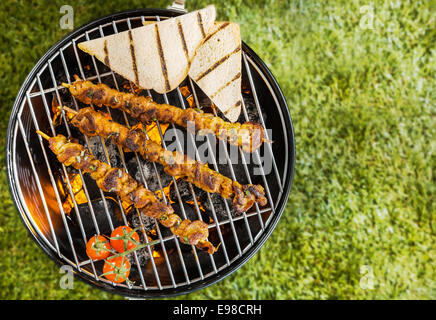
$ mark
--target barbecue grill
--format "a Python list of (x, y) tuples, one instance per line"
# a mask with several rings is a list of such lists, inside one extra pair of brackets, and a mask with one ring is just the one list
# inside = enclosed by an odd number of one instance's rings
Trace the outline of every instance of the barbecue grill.
[[(261, 247), (276, 226), (287, 202), (293, 178), (295, 150), (292, 122), (285, 99), (275, 79), (262, 60), (243, 42), (243, 103), (240, 121), (256, 120), (267, 130), (267, 138), (273, 140), (272, 144), (266, 143), (251, 155), (239, 149), (236, 163), (230, 153), (228, 144), (208, 137), (205, 142), (209, 152), (209, 167), (241, 183), (258, 183), (264, 186), (269, 203), (264, 207), (255, 206), (247, 212), (236, 215), (228, 201), (198, 189), (189, 183), (167, 176), (158, 165), (146, 163), (135, 154), (128, 154), (101, 139), (89, 139), (70, 126), (64, 114), (56, 125), (52, 121), (54, 114), (51, 105), (53, 100), (76, 109), (83, 106), (68, 94), (60, 84), (64, 82), (71, 83), (75, 73), (83, 79), (106, 83), (119, 90), (132, 90), (133, 86), (95, 59), (77, 49), (77, 43), (141, 26), (146, 21), (157, 21), (183, 14), (183, 6), (179, 2), (170, 9), (141, 9), (112, 14), (87, 24), (65, 37), (47, 52), (31, 71), (19, 92), (11, 113), (7, 139), (7, 169), (11, 193), (21, 217), (31, 236), (46, 253), (60, 265), (69, 265), (76, 276), (88, 283), (110, 292), (137, 298), (162, 297), (188, 293), (208, 286), (226, 277), (247, 262)], [(117, 196), (110, 196), (99, 189), (81, 172), (73, 172), (58, 162), (36, 130), (41, 130), (50, 135), (60, 133), (79, 139), (111, 165), (122, 167), (150, 189), (157, 192), (165, 203), (170, 202), (177, 213), (183, 218), (200, 219), (209, 223), (209, 240), (220, 247), (214, 256), (182, 243), (151, 219), (146, 219), (130, 208), (126, 208)], [(131, 283), (115, 284), (102, 277), (102, 264), (91, 260), (86, 256), (85, 247), (87, 241), (93, 234), (109, 232), (119, 224), (135, 224), (143, 237), (151, 232), (160, 244), (131, 254)], [(190, 79), (186, 79), (179, 88), (165, 95), (144, 91), (156, 101), (168, 103), (184, 108), (194, 106), (207, 109), (211, 102)], [(134, 119), (117, 110), (104, 109), (115, 120), (128, 125), (134, 124)], [(175, 145), (180, 148), (184, 141), (193, 142), (196, 154), (200, 155), (193, 134), (185, 132), (183, 136), (175, 135)], [(169, 146), (166, 135), (174, 125), (165, 128), (157, 123), (157, 136), (165, 147)], [(65, 198), (70, 200), (71, 212), (66, 211)], [(261, 164), (269, 161), (270, 168)]]

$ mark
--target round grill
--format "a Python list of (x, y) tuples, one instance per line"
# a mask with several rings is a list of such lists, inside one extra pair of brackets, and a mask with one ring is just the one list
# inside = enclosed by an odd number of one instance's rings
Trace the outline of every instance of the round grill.
[[(215, 283), (239, 268), (262, 246), (278, 222), (288, 199), (293, 177), (295, 150), (292, 123), (284, 97), (277, 83), (265, 65), (249, 47), (243, 43), (243, 86), (243, 109), (239, 121), (257, 121), (263, 125), (274, 144), (266, 143), (251, 155), (239, 150), (232, 155), (229, 145), (221, 141), (217, 142), (209, 136), (206, 141), (209, 167), (239, 182), (260, 184), (265, 188), (268, 204), (264, 207), (255, 206), (247, 212), (238, 215), (233, 211), (230, 203), (218, 196), (204, 192), (181, 180), (167, 176), (158, 165), (148, 164), (136, 155), (110, 145), (102, 139), (89, 139), (69, 125), (65, 118), (58, 119), (61, 124), (54, 125), (52, 121), (54, 114), (51, 106), (53, 98), (63, 105), (79, 108), (83, 106), (71, 97), (60, 84), (64, 82), (72, 83), (74, 73), (85, 79), (105, 83), (120, 90), (132, 90), (131, 85), (98, 61), (77, 49), (77, 43), (141, 26), (144, 21), (155, 21), (179, 15), (178, 11), (168, 10), (145, 9), (118, 13), (93, 21), (70, 34), (49, 50), (30, 73), (20, 91), (13, 107), (8, 130), (7, 153), (7, 168), (11, 192), (23, 222), (39, 246), (58, 264), (71, 266), (73, 273), (86, 282), (113, 293), (134, 297), (160, 297), (188, 293)], [(101, 157), (113, 166), (123, 167), (147, 187), (161, 195), (162, 201), (171, 203), (176, 213), (183, 218), (200, 219), (209, 223), (209, 240), (220, 247), (213, 256), (191, 246), (183, 245), (170, 233), (151, 219), (145, 219), (136, 213), (130, 213), (117, 198), (110, 198), (95, 186), (89, 178), (80, 172), (72, 175), (68, 168), (59, 163), (46, 144), (34, 131), (41, 130), (51, 135), (60, 133), (80, 139), (94, 154), (101, 153)], [(86, 240), (95, 233), (109, 232), (119, 224), (134, 224), (142, 232), (152, 232), (160, 242), (153, 251), (150, 247), (129, 256), (132, 266), (130, 279), (133, 283), (113, 284), (102, 277), (102, 262), (92, 262), (85, 254)], [(168, 103), (187, 109), (193, 104), (202, 108), (210, 105), (210, 101), (190, 79), (186, 79), (176, 90), (164, 95), (146, 91), (155, 101)], [(197, 156), (201, 150), (193, 136), (184, 132), (183, 136), (176, 136), (173, 141), (179, 148), (185, 142), (192, 142)], [(117, 110), (104, 109), (117, 121), (130, 126), (135, 121)], [(166, 148), (169, 143), (165, 131), (175, 127), (171, 124), (167, 129), (158, 124), (156, 134)], [(68, 196), (72, 207), (70, 212), (64, 207)], [(78, 180), (81, 185), (80, 190), (75, 189)]]

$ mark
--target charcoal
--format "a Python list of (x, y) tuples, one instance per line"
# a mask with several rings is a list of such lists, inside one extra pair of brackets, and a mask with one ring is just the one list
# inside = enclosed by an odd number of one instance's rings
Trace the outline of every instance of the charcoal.
[[(129, 223), (132, 228), (137, 228), (142, 231), (142, 227), (143, 225), (145, 231), (147, 232), (155, 228), (155, 221), (153, 218), (146, 216), (144, 213), (140, 212), (139, 216), (136, 210), (132, 210), (127, 216), (127, 219)], [(142, 221), (142, 226), (141, 224)]]
[(155, 191), (160, 190), (159, 180), (156, 175), (156, 171), (157, 172), (160, 176), (162, 187), (168, 186), (172, 180), (172, 177), (168, 175), (163, 171), (163, 167), (157, 163), (155, 168), (154, 164), (144, 160), (138, 155), (139, 162), (139, 166), (135, 156), (126, 163), (126, 165), (130, 175), (136, 180), (141, 183), (143, 183), (143, 178), (144, 176), (147, 187), (150, 191)]
[[(170, 197), (173, 201), (178, 202), (178, 194), (179, 194), (182, 201), (182, 202), (191, 201), (193, 200), (191, 190), (188, 182), (179, 179), (176, 183), (177, 185), (177, 189), (175, 185), (176, 184), (172, 184), (170, 190)], [(198, 190), (194, 190), (194, 192), (199, 190), (196, 188)]]
[[(260, 117), (254, 100), (252, 96), (251, 95), (243, 94), (244, 103), (246, 112), (247, 113), (248, 121), (256, 122), (260, 122)], [(240, 122), (246, 122), (245, 116), (243, 112), (241, 112), (241, 114), (238, 120)], [(261, 114), (265, 117), (266, 115), (263, 113)]]
[(238, 215), (238, 213), (233, 207), (231, 199), (226, 199), (222, 198), (219, 194), (210, 194), (210, 202), (206, 194), (199, 198), (201, 202), (207, 213), (210, 217), (213, 217), (212, 211), (214, 210), (218, 220), (221, 221), (228, 219), (228, 214), (225, 202), (227, 202), (227, 205), (230, 211), (231, 216), (234, 217)]
[[(144, 247), (135, 251), (138, 259), (139, 264), (145, 266), (149, 260), (150, 256), (148, 247)], [(137, 232), (137, 233), (139, 237), (139, 242), (142, 243), (146, 243), (142, 230), (139, 225), (138, 227), (140, 228)], [(133, 252), (128, 254), (127, 255), (127, 259), (128, 258), (132, 265), (136, 265), (136, 262), (135, 257)]]
[[(96, 222), (99, 228), (100, 234), (110, 235), (111, 229), (104, 203), (103, 199), (97, 199), (90, 201), (94, 212)], [(84, 203), (77, 206), (82, 224), (87, 238), (91, 237), (97, 233), (92, 216), (92, 214), (88, 203)], [(124, 224), (121, 217), (121, 211), (119, 206), (117, 202), (111, 198), (105, 198), (108, 210), (108, 212), (114, 228)], [(70, 214), (72, 220), (79, 228), (79, 221), (75, 209), (73, 208)]]
[[(102, 139), (97, 136), (93, 137), (89, 137), (89, 146), (92, 152), (96, 159), (101, 160), (99, 161), (107, 162), (107, 156), (105, 152), (105, 149), (102, 143)], [(117, 145), (108, 140), (106, 142), (106, 147), (109, 155), (110, 165), (113, 167), (117, 167), (121, 168), (123, 165), (121, 157)]]

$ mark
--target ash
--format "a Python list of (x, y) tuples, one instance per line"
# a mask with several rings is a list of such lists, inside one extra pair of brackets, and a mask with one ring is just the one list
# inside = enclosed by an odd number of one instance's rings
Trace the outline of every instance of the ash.
[(155, 222), (154, 218), (149, 217), (144, 214), (141, 212), (139, 212), (139, 216), (136, 210), (132, 210), (132, 211), (127, 217), (127, 219), (132, 228), (138, 228), (140, 232), (142, 232), (142, 225), (143, 226), (146, 232), (150, 231), (155, 228)]
[[(170, 192), (170, 197), (172, 201), (178, 202), (178, 196), (179, 193), (182, 202), (193, 200), (193, 195), (191, 191), (191, 189), (188, 182), (179, 179), (176, 183), (177, 184), (177, 188), (176, 190), (174, 183), (171, 187)], [(202, 195), (202, 194), (206, 192), (202, 190), (192, 184), (193, 191), (196, 196)], [(178, 194), (177, 193), (178, 189)]]
[[(89, 146), (96, 159), (107, 163), (108, 160), (105, 151), (101, 138), (97, 136), (93, 137), (89, 137)], [(115, 168), (116, 167), (122, 167), (123, 165), (121, 157), (117, 145), (112, 142), (107, 140), (105, 144), (109, 157), (110, 165)]]
[[(209, 216), (213, 218), (213, 214), (212, 213), (214, 209), (218, 221), (222, 221), (228, 219), (229, 215), (227, 209), (228, 206), (230, 213), (231, 217), (235, 217), (239, 215), (239, 214), (233, 207), (231, 199), (224, 199), (221, 195), (217, 194), (210, 194), (210, 202), (209, 200), (206, 193), (199, 198)], [(227, 204), (227, 208), (226, 206), (225, 202)]]
[(162, 187), (168, 186), (172, 180), (172, 177), (168, 175), (164, 172), (163, 167), (159, 164), (155, 164), (148, 162), (144, 160), (139, 156), (138, 157), (139, 163), (135, 156), (134, 156), (127, 162), (126, 166), (129, 172), (134, 179), (143, 184), (145, 178), (145, 180), (147, 189), (154, 192), (161, 189), (159, 184), (159, 180), (156, 175), (156, 172), (160, 177)]

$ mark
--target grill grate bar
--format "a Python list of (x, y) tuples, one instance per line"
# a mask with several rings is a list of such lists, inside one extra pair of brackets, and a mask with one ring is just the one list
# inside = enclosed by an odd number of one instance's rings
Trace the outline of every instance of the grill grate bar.
[[(42, 189), (38, 174), (37, 173), (31, 152), (27, 140), (28, 142), (25, 132), (24, 126), (20, 117), (17, 118), (18, 124), (26, 149), (27, 153), (37, 185), (41, 198), (42, 203), (45, 210), (50, 227), (52, 230), (52, 222), (49, 213), (47, 205)], [(65, 230), (66, 230), (69, 243), (72, 250), (74, 262), (77, 269), (81, 271), (75, 247), (69, 230), (67, 222), (64, 216), (62, 216), (62, 220), (64, 224)], [(57, 249), (57, 252), (60, 258), (62, 256), (59, 249), (56, 236), (54, 236), (55, 245)]]
[[(231, 264), (230, 263), (225, 243), (222, 234), (221, 229), (217, 226), (216, 230), (222, 246), (224, 255), (227, 265)], [(215, 223), (219, 222), (210, 196), (210, 192), (206, 192), (211, 209), (212, 213), (213, 219)], [(190, 139), (195, 151), (197, 159), (200, 159), (198, 150), (195, 144), (194, 136), (191, 132), (187, 131), (187, 134)], [(196, 196), (191, 183), (189, 185), (193, 196), (197, 214), (201, 216), (197, 201), (196, 200)], [(187, 109), (184, 101), (179, 86), (177, 92), (179, 100), (183, 109)], [(232, 230), (233, 234), (236, 239), (236, 233), (233, 226)], [(215, 272), (216, 270), (216, 266), (214, 262), (213, 265)], [(231, 219), (230, 211), (228, 211), (229, 216)], [(210, 256), (213, 262), (212, 256)], [(236, 242), (238, 245), (240, 243)]]
[[(90, 210), (91, 216), (92, 221), (97, 234), (100, 234), (98, 224), (96, 219), (94, 210), (89, 194), (87, 186), (84, 179), (82, 171), (78, 169), (82, 184), (83, 188), (87, 201), (88, 206)], [(66, 167), (62, 165), (65, 177), (72, 200), (74, 204), (74, 209), (76, 213), (78, 220), (79, 228), (83, 231), (84, 229), (80, 214), (78, 210), (78, 206), (73, 193), (71, 183)], [(61, 108), (61, 112), (63, 121), (68, 134), (68, 137), (72, 137), (70, 128), (63, 108)], [(52, 59), (48, 59), (48, 65), (52, 82), (54, 86), (56, 86), (56, 82), (52, 66)], [(55, 90), (56, 95), (59, 105), (63, 107), (63, 102), (59, 93), (59, 90)], [(58, 51), (62, 61), (63, 55), (62, 51)], [(46, 113), (51, 124), (50, 112)], [(56, 134), (54, 128), (51, 123), (52, 130), (54, 134)], [(100, 189), (100, 195), (105, 199), (102, 191)], [(110, 218), (109, 212), (107, 210), (106, 215)], [(110, 224), (113, 228), (113, 222), (110, 219)], [(85, 136), (86, 141), (89, 147), (89, 142)], [(90, 151), (92, 155), (92, 150), (89, 148)], [(103, 200), (105, 204), (106, 200)]]
[[(67, 184), (70, 195), (74, 204), (74, 209), (78, 218), (79, 226), (86, 246), (86, 237), (84, 233), (84, 229), (81, 220), (80, 215), (77, 208), (77, 203), (74, 196), (68, 174), (64, 165), (62, 164), (64, 174)], [(48, 119), (53, 135), (56, 135), (55, 130), (51, 122), (51, 118), (46, 99), (44, 94), (43, 99), (44, 105)], [(53, 84), (55, 85), (54, 75), (51, 64), (52, 59), (49, 59), (44, 69), (48, 66)], [(71, 237), (71, 233), (67, 224), (64, 216), (61, 215), (64, 222), (65, 228), (70, 242)], [(95, 278), (98, 279), (93, 262), (92, 266)], [(74, 248), (73, 252), (76, 262), (78, 262), (77, 254)], [(40, 78), (41, 72), (38, 76), (38, 83), (41, 89), (42, 88)], [(78, 263), (76, 263), (76, 268), (80, 271), (87, 271), (85, 270), (81, 270)], [(57, 192), (57, 185), (53, 183), (53, 187)], [(88, 195), (87, 201), (89, 206), (91, 206), (89, 197)], [(56, 91), (59, 102), (60, 101), (60, 97), (58, 92)], [(71, 135), (68, 127), (67, 129), (70, 137)], [(86, 187), (86, 184), (83, 184), (84, 191)], [(47, 164), (48, 168), (50, 168), (49, 162)], [(65, 116), (63, 113), (63, 118), (65, 121)], [(83, 181), (83, 177), (84, 176), (80, 175)], [(85, 196), (89, 193), (85, 192)], [(95, 224), (95, 216), (93, 220)], [(33, 110), (33, 104), (31, 107)], [(63, 211), (61, 208), (61, 214)], [(90, 210), (94, 208), (91, 207)]]
[[(166, 264), (168, 269), (173, 287), (176, 287), (177, 285), (174, 278), (173, 272), (168, 256), (165, 245), (163, 241), (159, 223), (156, 218), (154, 219), (156, 228), (159, 238), (161, 242)], [(174, 239), (178, 253), (182, 266), (186, 280), (189, 282), (189, 279), (181, 252), (179, 244), (177, 238)], [(135, 152), (135, 158), (140, 169), (140, 173), (144, 184), (147, 189), (148, 187), (143, 170), (143, 168), (140, 163), (138, 154)], [(160, 178), (155, 164), (153, 164), (154, 171), (159, 181), (159, 185), (161, 189), (163, 200), (167, 203), (160, 180)], [(114, 73), (111, 71), (114, 82), (118, 91), (120, 89)], [(123, 110), (123, 115), (125, 122), (129, 127), (130, 124), (126, 114)], [(113, 20), (112, 26), (115, 33), (119, 33), (118, 32), (115, 22)], [(129, 82), (131, 91), (134, 92), (133, 87), (131, 82)], [(100, 27), (100, 35), (104, 36), (102, 29)], [(146, 134), (148, 140), (149, 139), (148, 134)], [(154, 266), (154, 257), (152, 260)], [(107, 109), (109, 113), (110, 112), (108, 107)], [(130, 24), (129, 27), (130, 30)]]
[[(250, 67), (248, 64), (247, 58), (245, 53), (242, 54), (243, 58), (250, 84), (251, 90), (259, 116), (262, 125), (267, 139), (270, 139), (267, 129), (265, 125), (264, 119), (261, 111), (259, 102)], [(283, 189), (279, 173), (277, 167), (274, 155), (272, 149), (271, 143), (266, 143), (266, 147), (268, 148), (272, 158), (271, 158), (276, 178), (280, 189), (280, 193), (283, 193)], [(261, 171), (267, 193), (268, 199), (273, 204), (268, 182), (266, 180), (266, 176), (262, 166), (260, 166)], [(244, 109), (244, 116), (247, 122), (249, 119), (246, 110), (244, 100), (243, 102)], [(256, 150), (255, 152), (259, 165), (261, 162), (260, 156), (259, 154), (259, 150)], [(274, 214), (275, 210), (272, 205), (272, 211)]]
[[(78, 205), (75, 198), (73, 193), (70, 179), (67, 171), (65, 165), (62, 164), (65, 179), (67, 183), (68, 189), (71, 196), (78, 221), (79, 227), (86, 242), (86, 237), (84, 233), (84, 229), (82, 221), (78, 209)], [(91, 216), (96, 231), (99, 235), (99, 228), (95, 216), (95, 214), (83, 175), (82, 171), (78, 169), (82, 184), (83, 188), (87, 201), (88, 206), (90, 210)], [(72, 137), (71, 133), (65, 113), (61, 107), (62, 118), (65, 124), (66, 129), (69, 137)], [(56, 87), (56, 82), (53, 71), (51, 63), (53, 60), (49, 59), (48, 64), (52, 82)], [(49, 112), (47, 104), (45, 104), (48, 120), (50, 124), (53, 134), (56, 135), (56, 131), (51, 123), (50, 112)], [(55, 90), (59, 105), (63, 107), (63, 102), (61, 98), (58, 90)], [(95, 279), (102, 279), (96, 274), (93, 262), (92, 265), (95, 275)], [(105, 204), (105, 199), (104, 195), (100, 189), (101, 196)], [(111, 228), (113, 228), (113, 222), (109, 220)], [(59, 51), (62, 59), (63, 56), (62, 51)], [(110, 218), (108, 210), (105, 214)], [(90, 142), (87, 140), (88, 146)], [(107, 203), (105, 209), (107, 210)], [(130, 286), (128, 283), (127, 285), (129, 288)], [(91, 154), (92, 152), (91, 148), (90, 150)]]
[[(111, 230), (115, 229), (114, 228), (112, 220), (110, 216), (108, 206), (103, 191), (99, 189), (99, 191), (101, 198), (103, 202), (103, 205), (105, 209), (105, 213)], [(68, 80), (66, 81), (70, 82), (71, 79), (68, 70), (67, 66), (66, 68), (65, 58), (63, 54), (63, 49), (62, 49), (58, 52), (60, 52), (61, 60)], [(88, 144), (89, 146), (89, 141), (87, 140), (86, 140)], [(77, 109), (77, 104), (75, 102), (75, 104)], [(62, 108), (62, 113), (64, 113), (64, 111)], [(62, 89), (64, 89), (63, 86)], [(76, 102), (75, 100), (73, 101)]]
[[(177, 181), (173, 176), (172, 178), (173, 182), (178, 199), (180, 208), (182, 212), (184, 219), (187, 219), (187, 217), (182, 199), (181, 198)], [(198, 271), (200, 275), (200, 279), (203, 280), (204, 278), (203, 272), (201, 267), (197, 253), (197, 248), (191, 245)], [(193, 200), (196, 208), (196, 212), (199, 219), (202, 220), (201, 214), (198, 207), (196, 197), (191, 183), (188, 183)], [(157, 126), (162, 143), (163, 146), (166, 150), (167, 148), (162, 132), (160, 125), (158, 121), (156, 121)], [(178, 151), (183, 152), (180, 142), (178, 138), (177, 134), (175, 134), (175, 139), (176, 137)], [(210, 261), (215, 271), (216, 267), (213, 257), (209, 253)], [(164, 101), (168, 104), (168, 98), (167, 94), (163, 94)], [(155, 16), (156, 20), (160, 22), (160, 16)], [(128, 18), (128, 25), (131, 29), (130, 21)], [(147, 90), (149, 96), (151, 97), (150, 90)], [(175, 129), (174, 124), (171, 124), (174, 131)], [(141, 20), (144, 21), (144, 19), (142, 16)]]
[[(137, 255), (136, 250), (133, 254), (135, 261), (135, 263), (139, 269), (139, 273), (142, 285), (145, 291), (147, 288), (140, 264)], [(109, 155), (104, 139), (100, 138), (100, 142), (103, 148), (105, 155), (107, 164), (111, 164)], [(63, 66), (66, 76), (67, 74), (68, 83), (71, 83), (71, 78), (67, 67), (65, 61), (62, 50), (60, 51), (62, 59)], [(117, 200), (122, 216), (124, 223), (126, 224), (125, 212), (121, 200), (117, 195)], [(80, 63), (74, 41), (73, 40), (72, 44), (82, 77), (84, 75), (83, 69)], [(106, 213), (109, 223), (110, 221), (111, 230), (113, 230), (113, 223), (109, 213), (107, 209), (107, 205), (106, 200), (103, 200), (105, 207)], [(92, 153), (90, 141), (86, 135), (83, 135), (90, 151)], [(74, 103), (77, 111), (79, 108), (77, 102), (75, 98), (73, 98)], [(102, 199), (106, 199), (105, 198), (103, 191), (99, 189)], [(65, 123), (67, 127), (69, 127), (68, 123), (65, 118)], [(131, 287), (131, 284), (127, 283), (128, 287)]]
[[(80, 215), (77, 208), (78, 208), (68, 175), (64, 164), (62, 164), (62, 169), (66, 178), (64, 181), (68, 186), (68, 191), (72, 200), (74, 204), (74, 208), (77, 218), (79, 222), (79, 227), (85, 246), (87, 242), (87, 238), (84, 230)], [(51, 181), (58, 203), (62, 217), (66, 222), (64, 209), (60, 200), (59, 192), (53, 176), (50, 164), (49, 164), (47, 155), (41, 137), (39, 137), (40, 142), (41, 146), (47, 166)], [(53, 136), (57, 135), (53, 125), (51, 121), (50, 113), (45, 95), (42, 95), (43, 103), (52, 134)], [(39, 126), (32, 106), (30, 109), (36, 130), (39, 130)], [(91, 260), (91, 265), (93, 270), (94, 278), (99, 279), (96, 273), (95, 266)], [(42, 87), (40, 76), (38, 73), (37, 78), (38, 85), (41, 90)], [(64, 224), (65, 228), (69, 235), (71, 233), (69, 229), (68, 224)], [(87, 199), (89, 199), (88, 193), (86, 192)]]
[[(187, 216), (184, 207), (183, 202), (181, 198), (177, 183), (177, 181), (173, 176), (172, 179), (175, 188), (179, 203), (182, 213), (183, 218), (187, 220)], [(203, 281), (203, 275), (201, 267), (199, 263), (199, 261), (197, 253), (197, 249), (192, 245), (191, 246), (192, 250), (194, 254), (195, 259), (198, 271), (199, 271), (200, 277)], [(156, 123), (162, 142), (163, 147), (167, 150), (166, 144), (163, 137), (162, 131), (160, 125), (158, 121), (156, 121)], [(163, 194), (163, 189), (161, 185), (161, 191)], [(150, 92), (148, 90), (148, 94), (151, 96)], [(160, 181), (160, 176), (159, 179)]]
[[(27, 137), (25, 133), (24, 126), (22, 122), (21, 117), (18, 117), (18, 122), (21, 135), (22, 135), (25, 146), (27, 153), (28, 156), (31, 162), (32, 170), (33, 173), (37, 184), (38, 190), (40, 194), (43, 205), (49, 225), (50, 231), (54, 241), (54, 245), (56, 249), (57, 254), (60, 256), (61, 254), (57, 240), (56, 234), (54, 230), (52, 221), (50, 216), (45, 198), (43, 194), (42, 187), (32, 158), (30, 149), (27, 141)], [(76, 258), (76, 262), (77, 264), (77, 260)]]
[[(228, 150), (224, 141), (220, 140), (219, 141), (225, 153), (226, 160), (229, 166), (231, 175), (233, 180), (236, 180), (236, 175), (235, 175), (232, 162), (228, 153)], [(243, 212), (240, 216), (244, 221), (250, 240), (250, 246), (254, 244), (252, 235), (252, 231), (249, 225), (246, 212)], [(192, 79), (189, 79), (190, 83), (192, 89), (196, 104), (200, 107), (199, 102), (194, 85)], [(226, 201), (224, 202), (226, 209), (229, 213), (229, 217), (233, 226), (233, 218), (231, 217), (230, 210)], [(216, 161), (215, 157), (211, 151), (212, 156), (213, 164), (216, 171), (219, 171)], [(244, 164), (245, 168), (245, 172), (250, 183), (251, 183), (251, 179), (247, 168), (245, 162)], [(238, 250), (240, 256), (242, 253), (240, 247), (239, 241), (238, 239), (237, 244)], [(209, 150), (213, 150), (209, 139), (207, 136)], [(260, 215), (260, 212), (257, 203), (254, 203), (258, 214)], [(214, 115), (217, 116), (216, 110), (213, 108)]]
[[(55, 86), (51, 88), (38, 90), (39, 91), (29, 92), (28, 93), (29, 97), (33, 98), (35, 97), (42, 96), (46, 94), (55, 92), (56, 90), (60, 90), (64, 89), (64, 87), (60, 85), (59, 86)], [(97, 76), (92, 76), (87, 78), (89, 81), (97, 79)], [(107, 76), (111, 74), (112, 73), (109, 72), (101, 74), (101, 77)]]
[[(223, 202), (226, 209), (226, 212), (228, 216), (231, 228), (235, 241), (238, 252), (239, 257), (242, 253), (239, 240), (233, 223), (234, 219), (231, 214), (230, 209), (226, 200), (222, 199)], [(207, 135), (206, 138), (208, 145), (208, 149), (210, 153), (212, 159), (212, 163), (215, 171), (219, 172), (219, 170), (215, 156), (212, 150), (213, 150), (210, 140)], [(200, 106), (197, 94), (196, 93), (195, 88), (193, 84), (191, 79), (189, 78), (190, 85), (192, 90), (192, 93), (194, 97), (195, 105)], [(211, 198), (210, 193), (208, 193), (208, 200), (210, 204), (215, 221), (219, 223), (218, 218), (217, 220), (216, 214)], [(230, 262), (227, 257), (227, 264), (230, 264)], [(198, 158), (198, 151), (196, 148), (196, 154)], [(225, 249), (225, 245), (223, 241), (223, 243)]]
[[(187, 217), (183, 202), (180, 194), (178, 185), (176, 177), (172, 177), (173, 185), (174, 185), (179, 204), (184, 219), (187, 219)], [(196, 264), (201, 280), (205, 279), (204, 278), (203, 272), (200, 264), (197, 252), (197, 248), (195, 246), (191, 245), (192, 250)], [(162, 145), (166, 151), (167, 148), (162, 132), (159, 121), (156, 121), (157, 126), (162, 144)], [(177, 143), (178, 151), (183, 152), (182, 148), (178, 139), (177, 133), (175, 136)], [(193, 200), (196, 205), (196, 198), (194, 193), (192, 187), (191, 183), (189, 183), (191, 193), (193, 196)], [(216, 268), (213, 260), (210, 254), (211, 263), (216, 271)], [(165, 93), (163, 96), (166, 103), (168, 103), (168, 98)], [(160, 21), (160, 16), (155, 16), (155, 21)], [(127, 20), (129, 28), (131, 28), (130, 19)], [(147, 90), (148, 96), (152, 97), (150, 90)], [(196, 211), (201, 221), (202, 220), (199, 211)], [(141, 17), (141, 21), (144, 22), (144, 17)], [(172, 124), (173, 131), (175, 129), (174, 124)]]
[[(160, 286), (160, 281), (158, 273), (155, 264), (152, 251), (148, 245), (147, 250), (149, 254), (156, 280), (157, 280), (158, 286)], [(148, 238), (143, 224), (141, 218), (141, 214), (137, 208), (135, 211), (138, 216), (140, 223), (141, 227), (141, 231), (144, 237), (145, 242), (148, 243)], [(117, 146), (119, 153), (121, 157), (124, 169), (128, 172), (127, 166), (125, 162), (124, 152), (121, 147)], [(92, 56), (93, 65), (96, 72), (98, 81), (101, 83), (101, 76), (98, 70), (98, 68), (94, 57)], [(138, 262), (138, 268), (140, 269), (140, 273), (141, 281), (144, 283), (142, 270)], [(114, 79), (117, 89), (119, 89), (118, 84), (112, 71), (110, 72)], [(79, 67), (81, 71), (82, 76), (84, 77), (83, 70), (81, 63), (79, 63)], [(123, 113), (126, 124), (130, 125), (124, 112)], [(101, 37), (105, 37), (101, 28), (99, 29)], [(109, 115), (111, 115), (110, 109), (106, 106), (106, 110)], [(87, 40), (89, 40), (89, 35), (87, 31), (85, 34)], [(80, 61), (78, 55), (76, 55), (77, 61)], [(107, 153), (107, 159), (109, 160), (109, 156)], [(107, 152), (107, 148), (105, 148), (106, 152)], [(126, 220), (124, 224), (127, 224)], [(101, 138), (102, 142), (104, 140)], [(138, 155), (135, 153), (136, 157)], [(157, 221), (154, 222), (157, 224)], [(74, 51), (77, 52), (77, 50)]]

